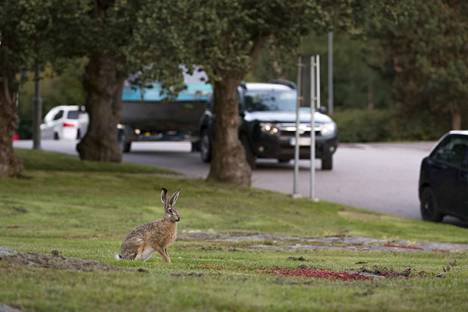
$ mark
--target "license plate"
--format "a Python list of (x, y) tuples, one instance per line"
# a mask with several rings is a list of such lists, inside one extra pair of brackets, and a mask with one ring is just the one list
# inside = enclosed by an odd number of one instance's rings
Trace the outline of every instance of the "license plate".
[[(301, 146), (310, 146), (310, 138), (306, 137), (304, 138), (299, 138), (298, 145)], [(296, 138), (291, 138), (290, 141), (290, 145), (296, 146)]]

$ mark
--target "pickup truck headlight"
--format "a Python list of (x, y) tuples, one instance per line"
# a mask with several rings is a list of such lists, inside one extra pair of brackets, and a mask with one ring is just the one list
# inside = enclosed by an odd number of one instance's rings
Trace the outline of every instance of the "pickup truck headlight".
[(328, 136), (334, 134), (336, 131), (336, 124), (334, 122), (330, 122), (323, 125), (321, 129), (321, 135), (324, 136)]
[(260, 123), (260, 125), (261, 131), (266, 133), (273, 134), (277, 134), (279, 131), (275, 124), (269, 123)]

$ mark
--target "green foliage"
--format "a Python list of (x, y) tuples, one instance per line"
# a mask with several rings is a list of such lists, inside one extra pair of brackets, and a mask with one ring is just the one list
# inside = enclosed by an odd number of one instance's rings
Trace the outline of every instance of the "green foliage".
[[(41, 95), (43, 107), (43, 116), (53, 107), (61, 105), (84, 105), (85, 96), (82, 84), (82, 78), (84, 71), (85, 60), (78, 59), (69, 61), (60, 65), (60, 73), (55, 72), (50, 66), (47, 66), (40, 82), (41, 88)], [(32, 118), (32, 109), (34, 93), (34, 85), (33, 74), (28, 74), (29, 79), (22, 83), (20, 89), (18, 111), (20, 120), (24, 122), (30, 122)]]
[(119, 75), (125, 79), (132, 74), (139, 73), (141, 81), (157, 79), (170, 85), (175, 84), (181, 79), (179, 65), (183, 63), (185, 52), (183, 45), (184, 41), (185, 20), (187, 8), (186, 1), (152, 1), (148, 0), (136, 1), (126, 1), (114, 0), (105, 2), (90, 0), (81, 0), (82, 7), (85, 8), (81, 14), (76, 14), (75, 18), (64, 20), (61, 27), (73, 29), (61, 37), (62, 44), (69, 44), (62, 51), (63, 57), (86, 57), (91, 58), (97, 55), (102, 55), (115, 60)]
[(442, 116), (425, 111), (421, 111), (417, 116), (402, 116), (400, 112), (395, 109), (373, 110), (340, 110), (336, 111), (333, 117), (338, 125), (339, 137), (339, 142), (375, 142), (400, 141), (437, 140), (451, 128), (446, 116)]
[[(377, 42), (351, 36), (339, 30), (334, 35), (334, 104), (337, 109), (354, 109), (371, 107), (380, 108), (388, 108), (391, 104), (391, 79), (373, 67), (383, 61)], [(292, 51), (288, 51), (280, 55), (272, 50), (267, 50), (262, 53), (258, 64), (247, 78), (252, 81), (267, 81), (272, 79), (281, 78), (296, 82), (297, 76), (297, 59)], [(303, 38), (299, 50), (301, 54), (320, 54), (321, 64), (321, 83), (322, 105), (326, 106), (328, 101), (328, 40), (326, 35), (311, 34)]]
[[(468, 113), (468, 88), (465, 83), (468, 79), (468, 58), (466, 58), (468, 37), (468, 3), (461, 1), (441, 0), (426, 2), (415, 0), (409, 1), (391, 1), (387, 4), (375, 3), (371, 6), (368, 31), (371, 36), (380, 42), (384, 50), (388, 66), (395, 75), (395, 94), (401, 110), (411, 113), (429, 109), (437, 113), (449, 112), (454, 117), (458, 115)], [(454, 122), (453, 127), (461, 127)]]
[(218, 80), (220, 76), (228, 73), (232, 78), (243, 79), (250, 68), (255, 64), (260, 52), (266, 47), (273, 49), (293, 49), (299, 45), (301, 36), (307, 34), (311, 27), (327, 27), (330, 17), (329, 13), (325, 11), (327, 1), (300, 1), (286, 2), (278, 0), (272, 1), (241, 1), (220, 0), (200, 1), (191, 1), (191, 6), (199, 8), (193, 12), (192, 24), (194, 37), (191, 43), (195, 58), (205, 69), (212, 80)]
[(66, 45), (58, 39), (63, 36), (63, 29), (56, 23), (60, 22), (68, 21), (81, 13), (80, 1), (64, 0), (46, 0), (42, 1), (32, 0), (20, 0), (16, 1), (2, 1), (0, 4), (0, 67), (2, 76), (8, 78), (13, 77), (14, 81), (18, 86), (19, 71), (30, 69), (35, 63), (44, 64), (47, 62), (56, 61), (58, 53), (61, 47)]
[(374, 142), (395, 140), (397, 138), (393, 135), (392, 128), (392, 119), (395, 118), (395, 112), (388, 110), (348, 110), (342, 111), (336, 111), (333, 117), (338, 126), (338, 134), (340, 142)]

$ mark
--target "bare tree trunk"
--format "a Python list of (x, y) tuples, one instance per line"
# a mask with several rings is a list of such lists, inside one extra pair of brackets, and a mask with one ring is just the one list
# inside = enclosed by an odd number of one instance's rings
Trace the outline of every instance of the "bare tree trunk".
[(89, 123), (87, 132), (82, 141), (78, 144), (77, 148), (81, 159), (86, 160), (109, 162), (121, 162), (122, 156), (118, 143), (117, 134), (117, 125), (120, 119), (121, 103), (121, 97), (124, 81), (117, 69), (117, 61), (112, 57), (98, 54), (91, 57), (85, 71), (84, 87), (87, 93), (85, 106), (89, 116)]
[(18, 123), (18, 119), (15, 99), (12, 95), (14, 91), (9, 83), (11, 81), (7, 75), (3, 75), (0, 79), (0, 178), (5, 177), (14, 177), (20, 175), (23, 168), (22, 164), (15, 154), (12, 143), (12, 136), (17, 128)]
[(240, 123), (239, 106), (237, 88), (240, 84), (240, 79), (236, 79), (224, 77), (221, 81), (215, 82), (214, 87), (214, 102), (215, 124), (215, 130), (211, 164), (208, 179), (223, 182), (246, 186), (250, 186), (251, 182), (251, 169), (247, 162), (244, 148), (239, 139), (239, 127)]
[(457, 107), (456, 107), (451, 110), (452, 124), (452, 130), (461, 130), (462, 128), (462, 115), (460, 109)]

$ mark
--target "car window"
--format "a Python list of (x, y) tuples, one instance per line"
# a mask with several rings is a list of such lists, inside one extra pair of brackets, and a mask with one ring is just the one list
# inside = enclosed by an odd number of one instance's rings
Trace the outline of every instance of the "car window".
[(58, 120), (62, 118), (63, 116), (64, 111), (62, 110), (60, 110), (53, 118), (53, 120)]
[(296, 91), (292, 90), (270, 90), (247, 90), (244, 96), (244, 104), (245, 110), (250, 111), (294, 111), (296, 106)]
[(433, 158), (439, 161), (458, 167), (468, 168), (468, 137), (457, 136), (447, 137), (435, 151), (433, 155)]
[(67, 112), (67, 118), (70, 119), (78, 119), (80, 114), (81, 113), (77, 110), (72, 110)]

